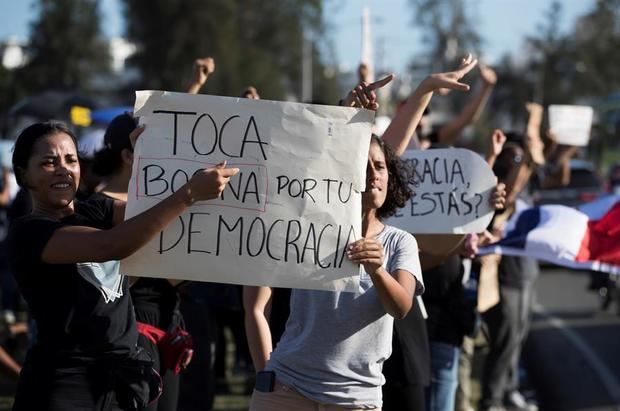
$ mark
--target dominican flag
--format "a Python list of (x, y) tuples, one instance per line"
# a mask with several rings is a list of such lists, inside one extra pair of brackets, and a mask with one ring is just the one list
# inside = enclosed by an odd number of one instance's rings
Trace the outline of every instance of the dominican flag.
[(612, 195), (584, 205), (577, 209), (559, 205), (549, 205), (527, 208), (518, 204), (516, 212), (507, 223), (502, 240), (481, 249), (480, 255), (496, 253), (506, 255), (527, 256), (571, 268), (593, 270), (620, 275), (620, 196)]

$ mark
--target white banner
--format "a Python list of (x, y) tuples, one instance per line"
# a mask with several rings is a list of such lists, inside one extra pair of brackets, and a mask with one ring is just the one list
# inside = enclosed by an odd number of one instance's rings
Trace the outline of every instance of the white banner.
[(494, 212), (489, 200), (496, 185), (496, 178), (491, 169), (481, 156), (469, 150), (452, 148), (448, 149), (408, 150), (403, 154), (402, 159), (409, 163), (415, 170), (414, 180), (412, 186), (414, 194), (405, 207), (400, 210), (395, 216), (388, 219), (387, 223), (415, 234), (464, 234), (484, 231), (492, 218)]
[(593, 108), (588, 106), (566, 105), (550, 105), (548, 109), (550, 128), (554, 135), (557, 142), (561, 144), (576, 146), (587, 146), (589, 141), (591, 128), (593, 117)]
[(230, 167), (240, 167), (240, 172), (232, 178), (221, 198), (196, 204), (141, 250), (122, 262), (121, 272), (128, 275), (241, 284), (313, 289), (357, 291), (359, 268), (346, 258), (346, 245), (361, 237), (361, 193), (365, 186), (365, 174), (373, 112), (350, 108), (153, 91), (138, 91), (134, 113), (146, 127), (135, 148), (133, 171), (128, 196), (126, 218), (130, 218), (154, 205), (183, 185), (197, 169), (212, 167), (225, 159)]

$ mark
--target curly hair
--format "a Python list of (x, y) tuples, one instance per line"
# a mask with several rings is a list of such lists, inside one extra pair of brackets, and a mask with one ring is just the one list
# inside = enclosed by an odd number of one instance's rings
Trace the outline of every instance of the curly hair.
[(404, 207), (413, 194), (410, 184), (413, 180), (414, 172), (413, 168), (408, 164), (402, 161), (385, 143), (382, 139), (375, 135), (371, 137), (371, 144), (374, 143), (378, 144), (384, 154), (388, 173), (388, 185), (386, 199), (382, 206), (377, 211), (377, 216), (381, 219), (387, 218), (395, 214), (398, 209)]

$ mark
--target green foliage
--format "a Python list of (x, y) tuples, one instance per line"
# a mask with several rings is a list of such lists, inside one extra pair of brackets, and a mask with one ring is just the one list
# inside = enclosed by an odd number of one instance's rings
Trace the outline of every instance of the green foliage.
[(574, 57), (578, 65), (579, 78), (575, 85), (578, 93), (584, 95), (604, 95), (614, 90), (620, 90), (620, 0), (599, 0), (593, 10), (579, 19), (575, 28), (574, 36), (575, 48)]
[[(192, 62), (199, 57), (212, 56), (216, 63), (216, 69), (205, 90), (212, 94), (237, 96), (249, 85), (254, 85), (264, 99), (282, 99), (292, 94), (299, 95), (301, 78), (301, 60), (302, 38), (303, 32), (320, 42), (323, 34), (322, 1), (285, 0), (156, 0), (124, 0), (128, 39), (136, 43), (139, 50), (131, 62), (141, 71), (141, 80), (137, 87), (171, 90), (185, 90), (191, 75)], [(324, 73), (321, 56), (317, 54), (314, 59), (315, 73)], [(329, 83), (329, 79), (320, 74), (315, 77), (315, 86)]]
[(38, 17), (31, 25), (29, 52), (31, 61), (16, 73), (19, 83), (30, 93), (50, 88), (65, 89), (89, 89), (91, 79), (98, 74), (105, 73), (109, 67), (109, 53), (107, 45), (100, 33), (98, 4), (96, 0), (40, 0), (36, 3), (38, 10)]
[(424, 40), (428, 47), (428, 54), (433, 67), (433, 71), (446, 71), (454, 68), (456, 63), (468, 52), (477, 52), (481, 44), (481, 38), (474, 27), (474, 17), (468, 12), (472, 6), (464, 0), (409, 0), (414, 9), (415, 21), (425, 32)]

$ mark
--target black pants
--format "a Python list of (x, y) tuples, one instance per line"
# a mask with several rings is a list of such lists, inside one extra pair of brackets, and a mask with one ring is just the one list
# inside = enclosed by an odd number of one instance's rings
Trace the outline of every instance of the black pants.
[(162, 393), (158, 400), (155, 401), (147, 407), (142, 410), (146, 411), (176, 411), (178, 407), (179, 390), (180, 380), (180, 375), (175, 375), (170, 369), (163, 369), (161, 362), (161, 357), (158, 349), (156, 345), (141, 334), (138, 339), (138, 345), (148, 351), (154, 361), (153, 368), (158, 371), (162, 378)]
[[(180, 381), (180, 375), (176, 375), (170, 370), (162, 368), (162, 359), (157, 345), (143, 335), (139, 335), (138, 340), (138, 345), (146, 350), (154, 361), (153, 368), (161, 375), (163, 391), (159, 399), (142, 410), (147, 411), (176, 411), (178, 408)], [(166, 313), (165, 318), (172, 317), (172, 319), (162, 323), (162, 314), (156, 309), (135, 306), (135, 312), (137, 321), (152, 325), (165, 331), (181, 322), (180, 314), (171, 317), (170, 313)]]
[(425, 387), (420, 384), (407, 384), (395, 382), (390, 383), (388, 379), (382, 390), (383, 394), (383, 402), (382, 411), (425, 411)]
[(180, 309), (184, 317), (187, 331), (192, 335), (194, 346), (194, 354), (191, 362), (188, 367), (181, 375), (179, 406), (178, 411), (207, 411), (212, 409), (215, 393), (215, 384), (214, 361), (216, 335), (214, 331), (215, 326), (213, 317), (204, 301), (187, 296), (182, 296)]
[(502, 405), (505, 396), (509, 391), (518, 389), (518, 363), (522, 345), (527, 335), (529, 324), (530, 305), (532, 300), (533, 286), (533, 281), (522, 288), (500, 287), (500, 302), (482, 315), (489, 334), (489, 351), (483, 373), (481, 406), (485, 408), (496, 405)]
[(100, 368), (88, 366), (51, 366), (27, 359), (19, 379), (13, 410), (18, 411), (64, 411), (68, 410), (77, 411), (125, 411), (119, 405), (116, 399), (116, 393), (107, 375)]

